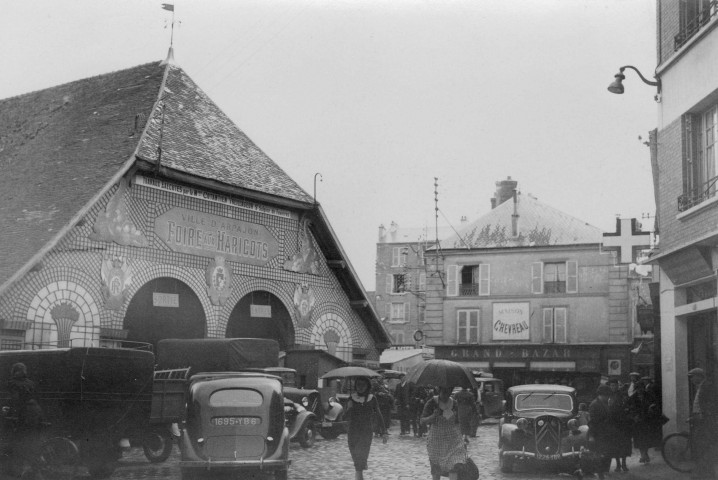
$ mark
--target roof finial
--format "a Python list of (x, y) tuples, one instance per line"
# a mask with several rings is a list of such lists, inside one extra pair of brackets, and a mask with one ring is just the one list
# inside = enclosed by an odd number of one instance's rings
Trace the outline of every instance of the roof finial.
[(173, 51), (173, 40), (174, 22), (175, 24), (174, 17), (174, 4), (164, 3), (162, 5), (162, 9), (173, 12), (172, 13), (171, 30), (171, 34), (170, 45), (166, 59), (162, 61), (160, 65), (165, 65), (170, 64), (174, 65), (175, 63)]

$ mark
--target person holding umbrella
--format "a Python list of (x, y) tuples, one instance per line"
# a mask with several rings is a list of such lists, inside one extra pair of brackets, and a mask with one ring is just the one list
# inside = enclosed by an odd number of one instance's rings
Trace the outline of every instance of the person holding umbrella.
[(363, 480), (363, 471), (367, 469), (367, 463), (373, 436), (372, 417), (382, 435), (383, 444), (387, 443), (387, 434), (385, 424), (376, 397), (370, 393), (371, 383), (369, 377), (356, 377), (354, 381), (354, 390), (351, 394), (347, 406), (346, 417), (348, 421), (348, 445), (355, 468), (355, 480)]

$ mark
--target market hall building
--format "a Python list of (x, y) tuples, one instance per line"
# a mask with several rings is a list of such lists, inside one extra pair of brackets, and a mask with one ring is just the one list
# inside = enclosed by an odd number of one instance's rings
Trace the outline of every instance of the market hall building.
[(0, 187), (0, 349), (32, 349), (74, 346), (114, 346), (145, 342), (154, 345), (162, 338), (210, 338), (255, 337), (277, 339), (288, 367), (297, 353), (307, 387), (316, 384), (316, 377), (336, 365), (351, 363), (378, 367), (381, 352), (391, 342), (320, 205), (260, 149), (199, 89), (181, 68), (165, 60), (0, 100), (0, 163), (4, 166)]

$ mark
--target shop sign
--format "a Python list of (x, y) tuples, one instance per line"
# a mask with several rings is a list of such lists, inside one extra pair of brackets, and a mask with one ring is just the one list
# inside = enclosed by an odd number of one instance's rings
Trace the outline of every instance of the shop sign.
[(222, 255), (228, 260), (247, 264), (264, 265), (279, 253), (278, 242), (267, 228), (262, 225), (176, 207), (157, 217), (154, 228), (155, 233), (167, 247), (174, 251), (195, 255), (214, 258), (218, 255)]
[(494, 303), (493, 307), (492, 340), (530, 340), (530, 306), (529, 302), (521, 302), (519, 303)]
[(455, 348), (450, 350), (448, 359), (454, 360), (501, 359), (505, 360), (532, 359), (573, 359), (582, 355), (576, 354), (578, 353), (567, 347), (515, 347), (497, 346), (499, 347), (465, 348)]
[(256, 203), (243, 199), (215, 193), (206, 190), (179, 184), (161, 179), (152, 178), (141, 175), (136, 175), (135, 179), (135, 183), (139, 185), (176, 194), (206, 201), (232, 206), (240, 209), (252, 211), (285, 218), (295, 218), (297, 217), (287, 210)]
[(153, 292), (153, 306), (158, 307), (162, 307), (179, 308), (179, 294)]
[(250, 304), (250, 316), (256, 318), (271, 318), (272, 316), (271, 309), (271, 305), (264, 305)]

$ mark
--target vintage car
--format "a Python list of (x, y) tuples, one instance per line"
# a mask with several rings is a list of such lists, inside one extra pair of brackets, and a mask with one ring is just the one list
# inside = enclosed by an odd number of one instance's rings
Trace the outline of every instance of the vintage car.
[(478, 382), (479, 402), (479, 409), (482, 418), (497, 418), (501, 416), (503, 412), (504, 385), (501, 379), (489, 377), (481, 376), (474, 379)]
[(582, 449), (588, 446), (588, 426), (580, 426), (577, 416), (578, 408), (576, 400), (576, 390), (571, 387), (549, 384), (514, 385), (507, 390), (504, 415), (499, 422), (499, 464), (502, 472), (511, 472), (516, 462), (553, 462), (569, 471), (573, 471), (578, 464)]

